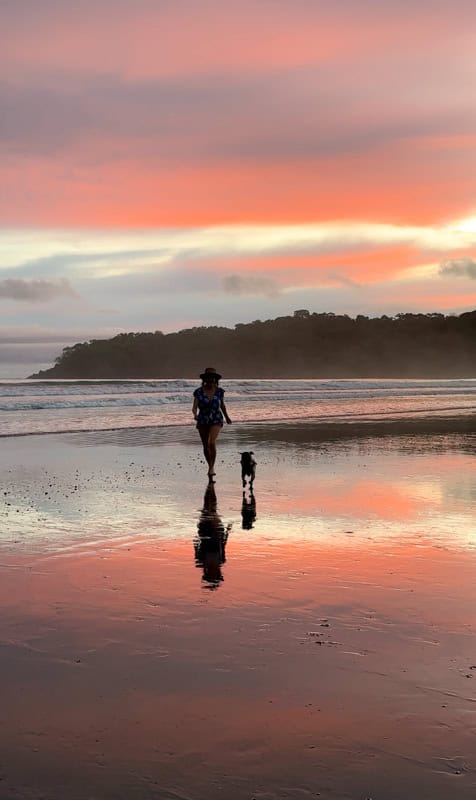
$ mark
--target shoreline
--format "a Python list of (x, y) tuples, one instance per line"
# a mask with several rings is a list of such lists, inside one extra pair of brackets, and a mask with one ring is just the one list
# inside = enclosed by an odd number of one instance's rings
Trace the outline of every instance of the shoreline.
[[(476, 434), (476, 413), (443, 416), (435, 414), (415, 417), (404, 416), (383, 418), (340, 418), (336, 420), (314, 418), (296, 419), (251, 420), (240, 422), (234, 422), (228, 431), (236, 431), (248, 435), (253, 432), (259, 441), (266, 441), (269, 435), (270, 440), (295, 441), (317, 441), (326, 439), (365, 438), (369, 436), (432, 435), (457, 433)], [(101, 428), (81, 428), (52, 431), (23, 431), (7, 433), (0, 433), (0, 439), (8, 440), (25, 439), (29, 437), (97, 435), (122, 434), (126, 437), (139, 433), (157, 434), (162, 431), (171, 442), (170, 432), (179, 432), (177, 440), (181, 442), (188, 440), (191, 430), (195, 435), (195, 425), (178, 423), (172, 424)]]
[[(476, 434), (476, 415), (467, 415), (451, 417), (436, 417), (389, 419), (329, 422), (318, 423), (314, 420), (298, 422), (292, 421), (285, 425), (278, 425), (271, 423), (266, 426), (269, 439), (295, 442), (312, 441), (322, 441), (330, 439), (362, 438), (388, 436), (467, 434)], [(257, 433), (264, 425), (260, 423), (255, 426)]]

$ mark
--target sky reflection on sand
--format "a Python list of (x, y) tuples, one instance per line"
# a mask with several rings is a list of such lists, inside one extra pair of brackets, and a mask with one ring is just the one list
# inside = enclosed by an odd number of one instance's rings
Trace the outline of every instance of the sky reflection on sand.
[[(396, 438), (381, 447), (361, 441), (330, 449), (260, 448), (257, 457), (256, 514), (252, 529), (243, 529), (238, 433), (223, 440), (219, 455), (216, 502), (205, 493), (204, 472), (195, 446), (82, 449), (58, 437), (35, 453), (34, 443), (8, 443), (8, 466), (2, 471), (8, 506), (2, 507), (0, 673), (4, 694), (0, 733), (5, 791), (75, 797), (242, 798), (327, 797), (399, 800), (403, 797), (473, 798), (476, 777), (474, 755), (476, 654), (474, 648), (475, 619), (474, 458), (466, 447), (404, 449)], [(230, 530), (216, 591), (203, 590), (203, 559), (197, 564), (197, 539), (203, 531), (204, 509), (220, 531)], [(50, 488), (52, 474), (62, 476)]]

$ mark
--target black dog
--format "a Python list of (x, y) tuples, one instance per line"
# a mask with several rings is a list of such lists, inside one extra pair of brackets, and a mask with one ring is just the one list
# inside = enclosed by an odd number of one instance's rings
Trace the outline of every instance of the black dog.
[(251, 489), (255, 478), (256, 468), (256, 462), (253, 457), (253, 451), (246, 451), (241, 453), (241, 466), (242, 484), (244, 488), (246, 485), (246, 479), (249, 478), (249, 485)]

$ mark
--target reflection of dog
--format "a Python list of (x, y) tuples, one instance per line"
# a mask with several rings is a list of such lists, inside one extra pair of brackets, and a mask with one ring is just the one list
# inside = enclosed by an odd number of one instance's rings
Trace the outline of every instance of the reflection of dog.
[(251, 489), (255, 478), (256, 468), (256, 462), (253, 457), (253, 451), (246, 451), (241, 453), (241, 467), (242, 483), (244, 488), (246, 485), (246, 479), (249, 478), (249, 485)]
[(253, 528), (253, 524), (256, 519), (256, 502), (252, 488), (249, 494), (249, 499), (246, 498), (245, 490), (243, 493), (242, 507), (241, 511), (242, 521), (242, 528), (245, 530), (250, 530)]

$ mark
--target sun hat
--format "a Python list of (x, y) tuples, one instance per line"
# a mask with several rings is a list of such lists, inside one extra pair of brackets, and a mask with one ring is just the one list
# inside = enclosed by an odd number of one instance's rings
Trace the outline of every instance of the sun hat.
[(207, 380), (205, 379), (210, 378), (214, 377), (218, 380), (220, 380), (222, 376), (212, 367), (207, 367), (203, 373), (201, 373), (199, 377), (200, 377), (202, 381)]

